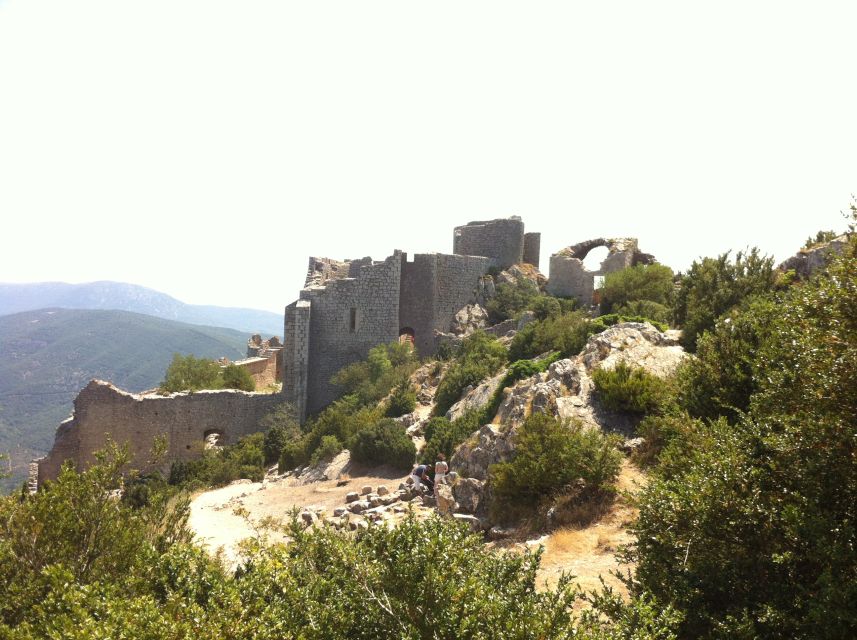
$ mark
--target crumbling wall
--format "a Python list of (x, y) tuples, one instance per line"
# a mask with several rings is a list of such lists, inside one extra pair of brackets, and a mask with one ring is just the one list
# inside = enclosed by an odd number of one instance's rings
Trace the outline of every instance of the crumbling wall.
[(361, 264), (356, 277), (329, 281), (326, 286), (303, 290), (300, 296), (311, 304), (306, 413), (315, 413), (340, 395), (340, 391), (329, 380), (343, 366), (365, 358), (369, 350), (376, 345), (396, 340), (399, 334), (399, 298), (401, 275), (401, 253), (396, 251), (394, 255), (379, 263)]
[(284, 399), (278, 394), (258, 394), (232, 390), (208, 391), (174, 394), (167, 396), (133, 394), (123, 391), (104, 381), (92, 380), (78, 395), (74, 402), (74, 415), (59, 426), (54, 444), (49, 454), (37, 462), (39, 485), (56, 478), (64, 461), (71, 460), (79, 471), (94, 463), (94, 454), (105, 447), (109, 440), (121, 445), (127, 445), (132, 456), (130, 467), (146, 472), (154, 469), (149, 462), (154, 441), (157, 436), (166, 436), (167, 450), (159, 469), (166, 471), (172, 462), (195, 459), (202, 454), (206, 432), (216, 431), (222, 434), (221, 443), (232, 443), (241, 437), (258, 431), (260, 419)]
[(524, 224), (520, 217), (514, 216), (510, 218), (472, 222), (454, 229), (453, 253), (459, 255), (490, 257), (493, 266), (503, 269), (521, 262), (524, 255)]
[[(652, 256), (639, 252), (637, 238), (618, 238), (612, 239), (599, 238), (579, 243), (564, 249), (551, 256), (549, 278), (547, 292), (555, 296), (577, 298), (582, 305), (592, 305), (595, 291), (595, 277), (622, 270), (639, 263), (650, 264), (655, 260)], [(592, 271), (586, 269), (583, 261), (592, 249), (603, 246), (609, 249), (608, 255), (602, 262), (598, 270)]]
[(530, 264), (538, 269), (539, 268), (540, 254), (540, 238), (541, 234), (537, 232), (529, 232), (524, 234), (524, 248), (522, 262)]
[(307, 415), (307, 400), (309, 380), (309, 361), (311, 321), (311, 304), (309, 300), (299, 299), (285, 308), (285, 316), (283, 362), (283, 392), (284, 399), (295, 407), (296, 414), (303, 424)]

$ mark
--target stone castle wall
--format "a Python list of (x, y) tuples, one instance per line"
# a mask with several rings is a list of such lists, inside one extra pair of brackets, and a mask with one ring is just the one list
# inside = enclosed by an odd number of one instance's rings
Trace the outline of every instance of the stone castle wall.
[(517, 216), (509, 218), (486, 221), (471, 222), (463, 226), (456, 227), (454, 231), (454, 240), (453, 253), (458, 255), (481, 256), (490, 258), (493, 266), (504, 269), (521, 262), (524, 255), (524, 222)]
[(538, 269), (540, 265), (540, 238), (541, 234), (537, 232), (529, 232), (524, 234), (524, 250), (522, 262), (530, 264)]
[(199, 458), (203, 450), (205, 436), (211, 432), (221, 433), (220, 443), (229, 444), (244, 436), (259, 431), (260, 419), (284, 399), (278, 394), (260, 394), (229, 390), (174, 394), (167, 396), (130, 394), (106, 382), (93, 380), (79, 394), (74, 402), (74, 415), (58, 427), (54, 445), (48, 455), (37, 462), (39, 487), (47, 480), (55, 479), (65, 459), (73, 460), (78, 470), (82, 470), (94, 462), (94, 452), (103, 449), (109, 439), (121, 445), (127, 444), (132, 455), (131, 468), (148, 471), (153, 469), (148, 463), (155, 437), (163, 435), (167, 438), (167, 451), (160, 468), (166, 471), (171, 463)]
[[(553, 296), (575, 298), (584, 306), (592, 305), (594, 301), (595, 285), (595, 277), (622, 270), (637, 263), (649, 263), (653, 261), (652, 255), (639, 253), (637, 240), (633, 238), (621, 238), (611, 239), (600, 238), (580, 243), (566, 248), (551, 256), (549, 278), (546, 290)], [(601, 263), (599, 269), (591, 271), (586, 268), (583, 261), (592, 249), (603, 246), (609, 248), (609, 254)]]
[(341, 392), (329, 380), (343, 366), (365, 358), (369, 350), (376, 345), (396, 340), (399, 334), (399, 297), (401, 278), (401, 253), (397, 252), (383, 262), (360, 265), (356, 276), (330, 281), (323, 287), (304, 289), (300, 296), (311, 304), (309, 328), (308, 370), (306, 412), (315, 413), (338, 397)]

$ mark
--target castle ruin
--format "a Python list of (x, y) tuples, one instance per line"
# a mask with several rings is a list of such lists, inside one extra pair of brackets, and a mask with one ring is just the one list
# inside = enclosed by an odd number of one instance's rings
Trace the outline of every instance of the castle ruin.
[(372, 347), (400, 339), (410, 340), (421, 356), (432, 356), (438, 347), (436, 334), (448, 331), (456, 313), (463, 307), (480, 299), (485, 276), (491, 268), (504, 269), (527, 259), (538, 263), (539, 233), (525, 233), (524, 224), (518, 216), (513, 218), (474, 222), (454, 229), (453, 254), (417, 254), (412, 257), (398, 250), (381, 262), (366, 258), (342, 261), (310, 257), (306, 281), (298, 300), (286, 307), (285, 318), (283, 391), (286, 400), (293, 403), (302, 422), (338, 397), (339, 392), (330, 380), (335, 373), (348, 364), (364, 359)]

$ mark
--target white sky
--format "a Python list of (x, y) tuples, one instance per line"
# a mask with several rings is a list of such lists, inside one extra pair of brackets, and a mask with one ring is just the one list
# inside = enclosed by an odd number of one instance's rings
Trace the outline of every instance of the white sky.
[(140, 0), (0, 0), (0, 282), (122, 280), (164, 291), (186, 302), (282, 310), (303, 284), (307, 255), (383, 258), (394, 250), (452, 252), (452, 226), (476, 219), (522, 215), (528, 230), (542, 231), (542, 269), (553, 251), (595, 236), (639, 236), (641, 248), (676, 269), (685, 269), (694, 258), (755, 245), (783, 260), (819, 228), (845, 229), (844, 211), (857, 187), (857, 2), (488, 2)]

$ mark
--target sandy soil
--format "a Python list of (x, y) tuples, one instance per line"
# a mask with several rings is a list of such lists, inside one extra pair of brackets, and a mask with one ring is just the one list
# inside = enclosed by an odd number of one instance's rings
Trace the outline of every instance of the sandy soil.
[[(576, 581), (585, 591), (600, 588), (599, 576), (603, 576), (606, 584), (610, 585), (619, 593), (626, 595), (625, 587), (610, 573), (618, 569), (624, 573), (631, 567), (619, 564), (614, 555), (619, 546), (629, 544), (633, 540), (626, 527), (637, 517), (637, 511), (630, 503), (626, 494), (618, 498), (611, 511), (597, 522), (585, 528), (560, 530), (542, 540), (545, 548), (538, 576), (540, 587), (552, 586), (563, 572), (570, 572), (576, 576)], [(634, 495), (645, 485), (646, 476), (630, 463), (624, 460), (618, 481), (619, 490)]]
[[(232, 566), (237, 562), (240, 541), (257, 534), (254, 525), (266, 518), (287, 519), (293, 508), (325, 508), (329, 514), (337, 507), (345, 504), (346, 493), (359, 490), (365, 485), (385, 485), (393, 491), (406, 477), (378, 468), (367, 475), (356, 469), (347, 467), (339, 478), (304, 484), (299, 479), (289, 478), (259, 482), (239, 481), (228, 486), (203, 492), (195, 496), (191, 502), (190, 527), (196, 533), (197, 539), (214, 552), (221, 550), (225, 561)], [(247, 510), (250, 518), (235, 513), (237, 509)], [(337, 486), (340, 481), (345, 484)]]

